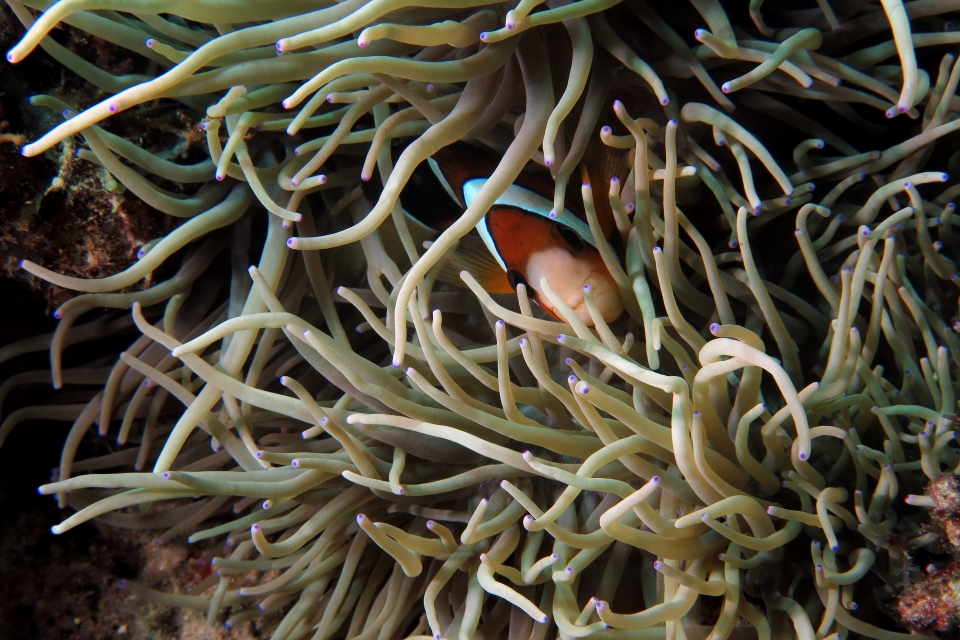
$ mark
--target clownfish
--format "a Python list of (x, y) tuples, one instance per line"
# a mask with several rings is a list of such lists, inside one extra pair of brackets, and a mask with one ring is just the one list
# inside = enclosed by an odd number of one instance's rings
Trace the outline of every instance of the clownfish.
[[(497, 199), (475, 228), (487, 251), (460, 252), (459, 264), (468, 270), (488, 293), (512, 293), (523, 283), (532, 299), (552, 317), (564, 321), (559, 312), (544, 294), (541, 279), (546, 277), (552, 290), (590, 327), (594, 324), (584, 299), (584, 288), (588, 286), (604, 320), (610, 323), (620, 316), (624, 308), (620, 293), (596, 246), (596, 242), (583, 213), (566, 207), (559, 213), (553, 209), (553, 186), (538, 175), (525, 171)], [(408, 216), (437, 231), (447, 228), (469, 207), (496, 167), (500, 158), (463, 143), (458, 143), (442, 149), (419, 166), (400, 195), (401, 205)], [(596, 176), (595, 207), (605, 240), (610, 238), (615, 225), (606, 189), (600, 180), (616, 176), (623, 180), (627, 167), (625, 157), (603, 152), (591, 153), (589, 149), (581, 171), (585, 182)], [(591, 156), (599, 156), (591, 168), (589, 161)]]

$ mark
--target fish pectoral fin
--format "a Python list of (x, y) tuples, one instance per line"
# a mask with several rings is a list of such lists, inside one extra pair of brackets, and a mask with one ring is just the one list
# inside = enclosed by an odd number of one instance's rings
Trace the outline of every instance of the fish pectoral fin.
[(461, 246), (454, 251), (448, 252), (441, 261), (431, 272), (439, 281), (460, 286), (465, 286), (460, 276), (460, 272), (464, 270), (468, 271), (488, 293), (494, 294), (505, 293), (513, 293), (514, 289), (509, 283), (506, 273), (492, 255), (483, 246), (475, 248)]

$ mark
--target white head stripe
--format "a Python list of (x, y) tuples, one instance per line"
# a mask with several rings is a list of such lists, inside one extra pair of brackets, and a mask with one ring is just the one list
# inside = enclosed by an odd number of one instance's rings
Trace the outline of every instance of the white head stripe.
[(507, 269), (506, 265), (500, 255), (487, 226), (486, 217), (484, 216), (476, 226), (476, 228), (486, 246), (501, 267), (506, 271)]
[[(511, 206), (545, 217), (555, 221), (573, 230), (587, 243), (592, 246), (596, 246), (591, 232), (588, 225), (566, 208), (555, 218), (549, 217), (553, 207), (553, 203), (539, 194), (513, 183), (493, 204)], [(463, 188), (465, 204), (469, 207), (487, 180), (483, 178), (476, 178), (466, 182)], [(488, 229), (484, 218), (476, 227), (488, 248), (502, 266), (506, 268), (496, 248)]]

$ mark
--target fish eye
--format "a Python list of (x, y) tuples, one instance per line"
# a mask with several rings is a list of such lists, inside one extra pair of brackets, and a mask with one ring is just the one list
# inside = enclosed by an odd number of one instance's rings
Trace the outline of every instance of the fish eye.
[(515, 270), (509, 270), (507, 273), (507, 277), (509, 284), (515, 291), (521, 284), (530, 289), (523, 275), (519, 271)]
[(584, 249), (584, 240), (572, 229), (562, 225), (558, 225), (558, 232), (561, 238), (573, 252), (578, 253)]

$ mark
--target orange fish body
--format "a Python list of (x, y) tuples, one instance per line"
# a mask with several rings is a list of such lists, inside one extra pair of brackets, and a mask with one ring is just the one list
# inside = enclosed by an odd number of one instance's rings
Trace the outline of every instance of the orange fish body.
[[(512, 293), (520, 283), (525, 284), (532, 298), (549, 314), (562, 321), (562, 316), (544, 293), (543, 278), (554, 292), (588, 327), (594, 324), (584, 299), (584, 287), (590, 290), (604, 320), (611, 323), (624, 311), (620, 294), (595, 245), (594, 237), (584, 219), (568, 209), (559, 212), (553, 211), (553, 187), (533, 174), (523, 173), (497, 200), (476, 228), (490, 255), (501, 268), (485, 270), (485, 277), (477, 278), (489, 293)], [(460, 213), (469, 207), (497, 165), (497, 158), (461, 143), (444, 148), (427, 161), (428, 168), (420, 168), (416, 177), (420, 190), (429, 189), (433, 195), (406, 193), (400, 195), (406, 212), (425, 224), (439, 230), (453, 223), (448, 203), (436, 203), (436, 184), (430, 189), (431, 177), (425, 173), (428, 169)], [(614, 227), (609, 201), (601, 200), (597, 214), (605, 233)]]

